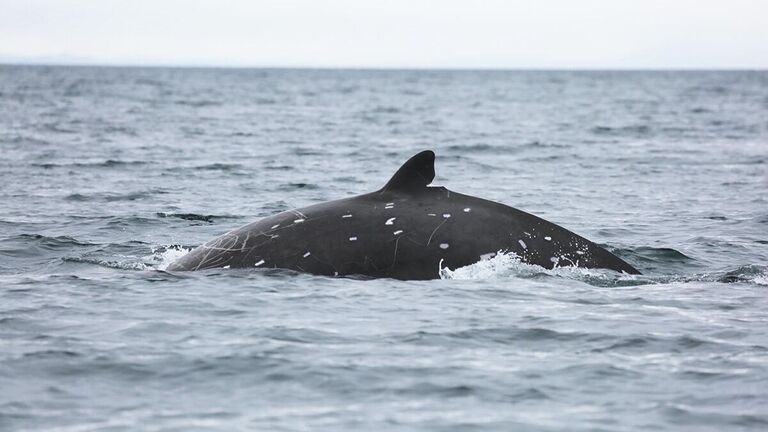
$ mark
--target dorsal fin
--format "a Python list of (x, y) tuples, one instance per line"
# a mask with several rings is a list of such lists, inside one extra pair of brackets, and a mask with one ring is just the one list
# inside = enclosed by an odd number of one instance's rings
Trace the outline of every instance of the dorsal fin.
[(434, 152), (430, 150), (426, 150), (419, 153), (412, 157), (401, 166), (381, 191), (389, 191), (394, 190), (401, 191), (405, 191), (424, 188), (432, 182), (435, 176), (434, 166), (435, 156)]

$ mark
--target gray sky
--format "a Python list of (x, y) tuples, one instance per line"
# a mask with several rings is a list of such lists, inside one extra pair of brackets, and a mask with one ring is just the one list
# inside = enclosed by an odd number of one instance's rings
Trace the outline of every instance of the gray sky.
[(524, 0), (195, 0), (0, 0), (0, 62), (74, 63), (168, 65), (354, 67), (525, 68), (768, 68), (768, 0)]

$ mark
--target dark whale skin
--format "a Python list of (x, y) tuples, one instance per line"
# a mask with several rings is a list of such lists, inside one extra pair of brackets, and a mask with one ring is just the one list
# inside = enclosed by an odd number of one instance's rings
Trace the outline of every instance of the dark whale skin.
[(200, 246), (170, 265), (168, 271), (199, 270), (214, 268), (281, 268), (328, 276), (360, 275), (377, 278), (385, 277), (406, 280), (438, 279), (441, 266), (453, 269), (475, 263), (485, 256), (501, 251), (516, 253), (523, 262), (550, 269), (559, 266), (575, 266), (589, 268), (604, 268), (631, 274), (640, 274), (638, 270), (598, 245), (564, 228), (535, 216), (502, 204), (450, 191), (446, 188), (426, 186), (434, 179), (434, 152), (425, 151), (411, 158), (381, 190), (359, 196), (322, 203), (274, 215), (229, 232)]

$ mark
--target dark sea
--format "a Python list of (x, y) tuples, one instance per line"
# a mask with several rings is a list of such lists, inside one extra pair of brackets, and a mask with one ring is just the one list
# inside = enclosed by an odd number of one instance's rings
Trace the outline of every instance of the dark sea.
[[(768, 430), (768, 72), (658, 72), (428, 71), (131, 68), (0, 66), (0, 431), (713, 431)], [(442, 279), (418, 282), (321, 277), (272, 269), (165, 272), (166, 265), (199, 244), (239, 226), (282, 211), (379, 189), (408, 157), (427, 148), (437, 152), (435, 184), (531, 212), (597, 242), (637, 267), (643, 276), (572, 268), (549, 270), (522, 263), (507, 255), (443, 272)]]

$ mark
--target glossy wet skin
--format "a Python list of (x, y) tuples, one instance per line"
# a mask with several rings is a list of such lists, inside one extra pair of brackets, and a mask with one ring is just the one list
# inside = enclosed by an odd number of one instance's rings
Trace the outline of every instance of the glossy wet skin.
[(329, 276), (357, 275), (403, 279), (430, 279), (439, 277), (440, 266), (455, 268), (471, 264), (500, 251), (514, 252), (525, 262), (548, 268), (567, 265), (594, 268), (606, 268), (635, 274), (637, 270), (597, 245), (563, 228), (532, 215), (501, 204), (453, 192), (441, 187), (428, 187), (434, 176), (434, 153), (426, 151), (416, 155), (404, 164), (382, 190), (356, 197), (323, 203), (274, 215), (227, 233), (202, 245), (169, 266), (169, 270), (200, 270), (210, 268), (282, 268)]

